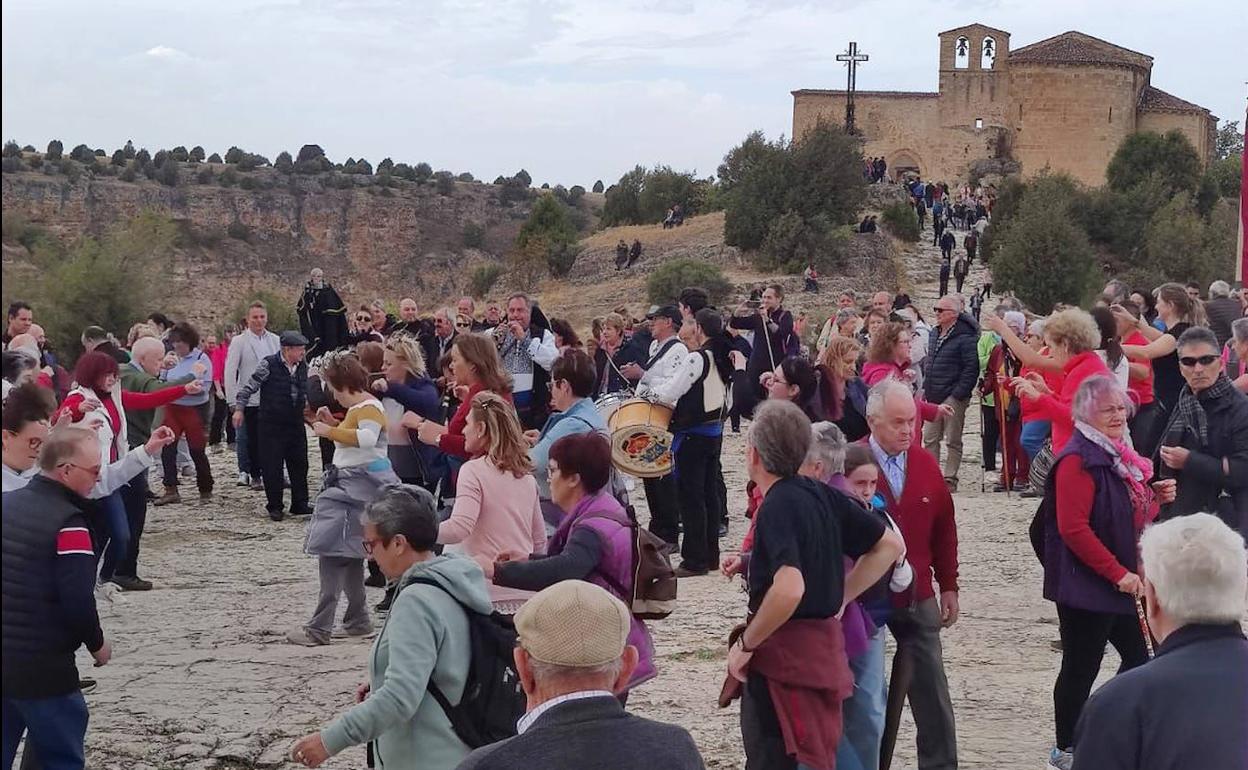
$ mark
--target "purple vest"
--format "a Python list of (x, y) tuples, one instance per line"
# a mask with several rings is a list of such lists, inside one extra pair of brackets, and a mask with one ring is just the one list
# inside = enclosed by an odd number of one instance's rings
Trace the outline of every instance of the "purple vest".
[[(633, 524), (617, 500), (604, 489), (597, 494), (584, 497), (570, 513), (565, 514), (548, 545), (548, 555), (555, 555), (563, 551), (574, 528), (587, 527), (597, 534), (602, 544), (602, 557), (585, 580), (603, 588), (630, 607), (633, 596)], [(639, 662), (628, 684), (630, 690), (654, 677), (656, 673), (653, 642), (644, 622), (632, 615), (627, 642), (638, 649)]]
[(1095, 490), (1089, 525), (1096, 536), (1125, 568), (1134, 572), (1137, 568), (1137, 549), (1139, 533), (1136, 529), (1134, 512), (1125, 482), (1114, 471), (1111, 456), (1076, 430), (1054, 462), (1043, 504), (1045, 528), (1044, 553), (1044, 597), (1057, 603), (1084, 610), (1121, 614), (1134, 614), (1133, 599), (1085, 565), (1066, 545), (1058, 531), (1055, 488), (1058, 464), (1069, 455), (1079, 455), (1085, 471), (1094, 480)]

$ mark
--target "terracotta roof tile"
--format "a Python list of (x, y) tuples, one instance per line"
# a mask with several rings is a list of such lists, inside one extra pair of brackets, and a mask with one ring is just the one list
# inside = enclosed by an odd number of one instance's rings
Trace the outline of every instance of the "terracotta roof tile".
[(1186, 101), (1150, 85), (1145, 87), (1141, 93), (1138, 108), (1145, 111), (1170, 111), (1193, 112), (1207, 112), (1207, 109), (1193, 103)]
[(1152, 57), (1122, 47), (1080, 32), (1070, 31), (1009, 52), (1009, 63), (1021, 62), (1085, 64), (1108, 64), (1151, 69)]

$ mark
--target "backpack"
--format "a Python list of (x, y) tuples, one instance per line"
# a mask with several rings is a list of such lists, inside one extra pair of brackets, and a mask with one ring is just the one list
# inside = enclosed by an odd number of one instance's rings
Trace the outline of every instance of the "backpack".
[(439, 582), (428, 578), (413, 578), (403, 583), (400, 590), (408, 585), (421, 584), (436, 586), (453, 599), (464, 611), (468, 620), (470, 635), (470, 663), (463, 694), (458, 704), (452, 705), (432, 679), (428, 681), (427, 690), (447, 716), (456, 735), (471, 748), (477, 748), (517, 735), (516, 725), (527, 709), (527, 698), (522, 688), (513, 658), (518, 636), (511, 618), (494, 611), (487, 615), (468, 608)]
[[(660, 620), (670, 615), (675, 608), (677, 597), (677, 581), (664, 540), (638, 524), (633, 506), (624, 506), (632, 534), (632, 571), (633, 583), (631, 592), (624, 586), (614, 585), (621, 595), (632, 597), (627, 602), (633, 615), (642, 620)], [(619, 522), (615, 518), (599, 515), (586, 518), (601, 518)]]

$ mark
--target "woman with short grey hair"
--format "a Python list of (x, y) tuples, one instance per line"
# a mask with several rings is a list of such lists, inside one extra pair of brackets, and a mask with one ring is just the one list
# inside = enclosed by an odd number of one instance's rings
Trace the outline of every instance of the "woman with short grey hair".
[(1242, 392), (1248, 393), (1248, 317), (1236, 319), (1231, 325), (1232, 337), (1228, 343), (1224, 352), (1224, 357), (1227, 362), (1227, 373), (1235, 387)]
[(356, 688), (356, 705), (326, 728), (299, 739), (291, 749), (292, 760), (311, 768), (352, 746), (370, 743), (373, 765), (382, 770), (453, 769), (470, 752), (437, 702), (439, 696), (452, 703), (461, 701), (470, 665), (470, 630), (466, 612), (491, 613), (492, 607), (481, 568), (469, 558), (433, 554), (439, 527), (433, 497), (423, 487), (394, 485), (385, 488), (363, 512), (364, 547), (388, 579), (398, 581), (398, 591), (386, 622), (373, 643), (368, 681)]
[[(1049, 759), (1050, 767), (1069, 767), (1076, 724), (1098, 674), (1107, 642), (1113, 645), (1121, 659), (1120, 672), (1145, 663), (1147, 657), (1133, 599), (1142, 595), (1137, 546), (1144, 523), (1155, 513), (1154, 491), (1148, 486), (1153, 472), (1152, 463), (1135, 452), (1125, 432), (1133, 403), (1126, 392), (1110, 374), (1088, 376), (1075, 391), (1072, 403), (1073, 433), (1056, 458), (1046, 486), (1045, 500), (1033, 525), (1033, 544), (1044, 566), (1043, 596), (1056, 604), (1062, 645), (1062, 663), (1054, 688), (1056, 742)], [(1173, 492), (1173, 480), (1166, 486), (1166, 493)]]

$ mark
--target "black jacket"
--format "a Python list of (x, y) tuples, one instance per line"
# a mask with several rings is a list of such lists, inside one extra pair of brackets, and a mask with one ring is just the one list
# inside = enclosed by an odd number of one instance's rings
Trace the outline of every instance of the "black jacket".
[(1208, 317), (1209, 327), (1215, 334), (1220, 348), (1225, 346), (1232, 336), (1231, 324), (1243, 315), (1239, 302), (1228, 297), (1219, 297), (1206, 302), (1205, 309)]
[[(1172, 475), (1178, 479), (1176, 501), (1162, 507), (1160, 518), (1166, 519), (1198, 512), (1212, 512), (1248, 538), (1248, 397), (1232, 387), (1224, 397), (1200, 401), (1206, 413), (1208, 429), (1208, 445), (1196, 446), (1193, 439), (1187, 438), (1179, 443), (1192, 451), (1187, 462), (1178, 472), (1163, 466), (1163, 475)], [(1224, 458), (1229, 466), (1229, 473), (1224, 472)], [(1164, 437), (1162, 444), (1170, 444)]]
[(974, 318), (962, 312), (944, 339), (940, 337), (940, 326), (933, 327), (929, 343), (924, 384), (925, 400), (938, 404), (950, 398), (960, 401), (968, 400), (979, 377), (978, 341), (980, 329)]
[(1174, 632), (1160, 645), (1155, 660), (1118, 675), (1099, 689), (1085, 704), (1076, 730), (1074, 768), (1078, 770), (1248, 770), (1248, 643), (1238, 623), (1223, 625), (1188, 625)]
[(689, 733), (682, 727), (641, 718), (627, 713), (615, 698), (602, 696), (569, 701), (554, 706), (544, 713), (522, 734), (475, 750), (459, 765), (458, 770), (657, 770), (696, 770), (704, 767), (704, 763)]
[(292, 375), (280, 352), (264, 359), (267, 363), (268, 375), (260, 387), (259, 418), (261, 422), (272, 423), (295, 424), (302, 423), (307, 397), (309, 379), (307, 363), (301, 360)]
[(90, 650), (98, 650), (104, 641), (94, 600), (95, 560), (83, 510), (88, 502), (60, 484), (38, 474), (24, 488), (3, 494), (2, 576), (0, 595), (2, 599), (3, 689), (4, 698), (44, 698), (66, 694), (77, 689), (79, 682), (73, 654), (83, 644)]

